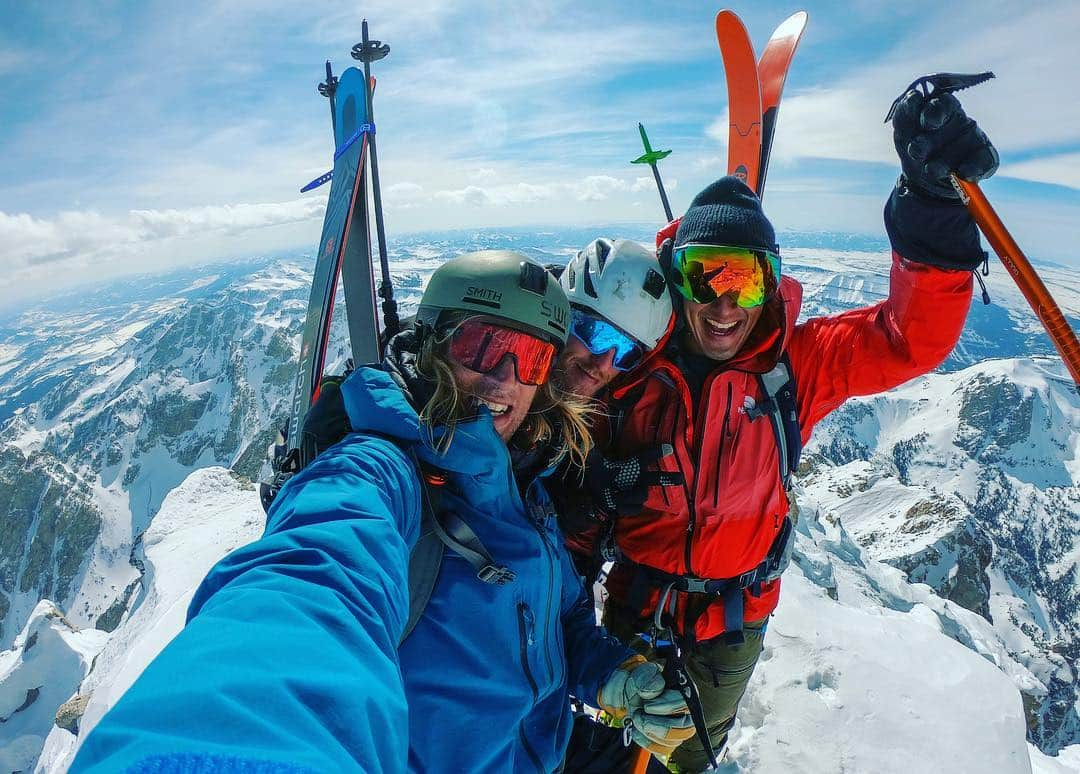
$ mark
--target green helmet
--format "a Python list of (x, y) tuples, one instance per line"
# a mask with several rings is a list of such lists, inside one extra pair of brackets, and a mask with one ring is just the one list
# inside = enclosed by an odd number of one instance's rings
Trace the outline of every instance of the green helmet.
[(537, 335), (561, 347), (567, 342), (570, 317), (569, 302), (558, 281), (539, 264), (521, 253), (505, 250), (488, 250), (463, 254), (447, 261), (433, 273), (421, 299), (416, 318), (418, 323), (435, 328), (445, 321), (444, 313), (462, 312), (486, 315), (506, 320), (511, 326)]

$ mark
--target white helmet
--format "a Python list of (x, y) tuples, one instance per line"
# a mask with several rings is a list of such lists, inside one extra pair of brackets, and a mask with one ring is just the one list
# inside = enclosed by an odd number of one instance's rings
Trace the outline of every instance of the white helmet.
[(582, 307), (597, 314), (637, 340), (649, 350), (654, 349), (668, 330), (673, 312), (667, 284), (655, 254), (631, 240), (598, 238), (570, 260), (560, 278), (560, 282), (572, 306)]

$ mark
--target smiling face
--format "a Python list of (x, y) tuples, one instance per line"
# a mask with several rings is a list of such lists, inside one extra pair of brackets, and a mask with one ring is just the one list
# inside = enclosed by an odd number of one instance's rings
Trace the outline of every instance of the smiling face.
[(462, 391), (487, 407), (491, 413), (496, 431), (504, 441), (509, 441), (526, 417), (539, 386), (522, 384), (517, 378), (512, 356), (507, 356), (491, 371), (485, 374), (470, 369), (450, 359), (449, 362), (457, 387)]
[(685, 301), (684, 310), (687, 327), (685, 343), (691, 352), (722, 362), (732, 359), (741, 349), (762, 314), (763, 306), (744, 308), (736, 305), (734, 293), (728, 293), (707, 304), (701, 304), (690, 301)]
[(594, 355), (579, 339), (572, 335), (557, 360), (552, 373), (552, 378), (558, 387), (578, 397), (589, 398), (594, 396), (620, 373), (613, 365), (614, 350), (609, 350), (601, 355)]

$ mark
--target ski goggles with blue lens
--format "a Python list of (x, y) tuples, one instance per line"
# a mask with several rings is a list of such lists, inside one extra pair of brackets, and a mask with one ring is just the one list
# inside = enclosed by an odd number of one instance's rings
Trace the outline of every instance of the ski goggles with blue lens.
[(778, 252), (730, 246), (691, 245), (675, 248), (672, 257), (672, 282), (685, 298), (696, 303), (707, 304), (728, 293), (735, 293), (737, 306), (744, 308), (753, 308), (761, 305), (778, 287), (781, 269), (781, 260)]
[(645, 354), (644, 346), (607, 321), (595, 315), (575, 307), (572, 311), (572, 323), (571, 332), (593, 355), (600, 356), (614, 350), (612, 365), (619, 371), (626, 371), (632, 369), (641, 362)]

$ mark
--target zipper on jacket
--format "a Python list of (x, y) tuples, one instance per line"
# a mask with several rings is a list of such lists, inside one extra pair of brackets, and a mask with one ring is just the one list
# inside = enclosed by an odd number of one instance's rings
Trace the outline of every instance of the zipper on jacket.
[[(689, 517), (685, 545), (685, 557), (686, 571), (687, 575), (693, 575), (692, 562), (692, 549), (693, 539), (696, 529), (696, 488), (700, 464), (692, 464), (695, 460), (699, 461), (704, 427), (704, 420), (708, 413), (708, 399), (717, 374), (713, 373), (708, 376), (703, 384), (700, 397), (696, 406), (697, 412), (696, 420), (688, 416), (688, 421), (694, 421), (694, 436), (691, 451), (691, 458), (693, 475), (687, 495)], [(703, 405), (705, 410), (700, 410)]]
[(720, 441), (716, 457), (716, 473), (714, 489), (714, 508), (718, 507), (718, 502), (719, 486), (721, 475), (721, 469), (724, 450), (728, 433), (728, 426), (733, 393), (732, 383), (728, 382), (727, 398), (724, 415), (721, 427)]
[(529, 622), (530, 614), (528, 606), (523, 602), (518, 602), (517, 606), (518, 612), (519, 644), (521, 665), (532, 691), (534, 702), (538, 697), (538, 687), (528, 662), (528, 646), (532, 643), (533, 639)]
[[(519, 641), (519, 650), (521, 666), (529, 684), (532, 693), (534, 708), (538, 700), (538, 686), (532, 673), (528, 659), (528, 647), (532, 639), (531, 630), (528, 621), (530, 611), (525, 603), (519, 601), (517, 605), (518, 615)], [(521, 743), (527, 754), (537, 770), (543, 772), (544, 768), (538, 755), (529, 742), (524, 727), (524, 719), (519, 724), (518, 730)]]
[(536, 504), (536, 497), (529, 497), (529, 492), (536, 486), (542, 486), (536, 478), (530, 485), (522, 499), (529, 521), (537, 532), (549, 563), (548, 584), (543, 626), (543, 650), (546, 663), (553, 683), (560, 682), (562, 678), (561, 673), (557, 676), (554, 664), (556, 660), (552, 658), (548, 635), (551, 629), (550, 625), (552, 615), (555, 578), (561, 571), (554, 549), (548, 539), (546, 520), (550, 516), (550, 512), (541, 513), (541, 509)]

